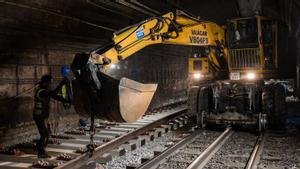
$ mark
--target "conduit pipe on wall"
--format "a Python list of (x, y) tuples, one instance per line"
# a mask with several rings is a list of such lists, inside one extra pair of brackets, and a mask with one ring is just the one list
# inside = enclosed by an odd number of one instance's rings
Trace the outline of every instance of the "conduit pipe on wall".
[(160, 12), (157, 11), (143, 4), (136, 0), (130, 0), (131, 3), (142, 7), (143, 8), (144, 8), (149, 11), (157, 15), (160, 15)]
[[(87, 3), (99, 8), (119, 15), (125, 16), (131, 19), (137, 19), (135, 18), (134, 17), (118, 11), (116, 10), (110, 9), (104, 6), (100, 6), (102, 5), (96, 3), (96, 2), (90, 0), (86, 0)], [(103, 3), (105, 3), (104, 1)]]
[(116, 2), (123, 5), (133, 9), (147, 15), (151, 16), (155, 16), (157, 14), (150, 12), (149, 12), (146, 10), (142, 8), (140, 8), (140, 7), (133, 4), (124, 0), (115, 0)]
[(0, 4), (1, 3), (8, 5), (15, 6), (22, 8), (38, 11), (40, 12), (49, 14), (58, 16), (71, 20), (82, 23), (95, 27), (109, 31), (116, 31), (115, 29), (108, 27), (100, 25), (83, 20), (76, 17), (69, 16), (61, 14), (57, 12), (52, 11), (44, 9), (31, 6), (23, 4), (12, 2), (11, 2), (4, 0), (0, 0)]

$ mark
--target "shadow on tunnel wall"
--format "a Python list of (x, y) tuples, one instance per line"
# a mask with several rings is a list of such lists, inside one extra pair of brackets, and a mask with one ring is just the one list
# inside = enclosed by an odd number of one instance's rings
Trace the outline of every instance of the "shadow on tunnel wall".
[(126, 77), (143, 83), (158, 83), (158, 88), (150, 105), (149, 109), (156, 107), (158, 107), (175, 102), (186, 97), (187, 93), (186, 94), (188, 82), (187, 80), (188, 76), (188, 60), (189, 54), (191, 47), (187, 46), (167, 45), (156, 45), (152, 46), (149, 46), (142, 50), (136, 53), (125, 61), (123, 61), (117, 65), (115, 69), (109, 70), (111, 75), (116, 78)]

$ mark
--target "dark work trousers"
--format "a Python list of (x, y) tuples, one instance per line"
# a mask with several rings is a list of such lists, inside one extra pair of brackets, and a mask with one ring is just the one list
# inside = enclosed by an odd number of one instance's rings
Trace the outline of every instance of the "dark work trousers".
[(49, 132), (47, 126), (47, 124), (45, 124), (45, 118), (41, 115), (35, 115), (34, 113), (33, 118), (34, 120), (38, 129), (40, 135), (40, 139), (38, 141), (36, 145), (37, 146), (38, 154), (40, 155), (45, 153), (46, 152), (45, 149), (48, 143), (49, 137)]

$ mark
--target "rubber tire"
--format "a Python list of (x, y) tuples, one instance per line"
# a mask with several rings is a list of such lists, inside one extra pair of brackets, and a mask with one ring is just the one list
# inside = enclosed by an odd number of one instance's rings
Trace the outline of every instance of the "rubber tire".
[(269, 128), (272, 129), (277, 130), (281, 129), (285, 127), (286, 116), (287, 112), (287, 108), (285, 98), (286, 94), (285, 93), (285, 87), (279, 84), (276, 84), (272, 86), (272, 96), (274, 96), (270, 99), (273, 99), (273, 105), (272, 110), (270, 115), (269, 113)]
[(199, 112), (206, 111), (204, 112), (210, 113), (213, 109), (213, 91), (211, 87), (203, 87), (200, 89), (199, 96), (199, 105), (198, 103), (199, 107), (199, 109), (198, 107)]
[(255, 97), (254, 95), (255, 98), (254, 103), (255, 101), (254, 105), (255, 103), (254, 108), (254, 112), (257, 113), (263, 112), (262, 111), (262, 91), (261, 89), (257, 89), (255, 93)]
[(199, 98), (198, 99), (199, 91), (199, 87), (197, 86), (193, 86), (189, 89), (188, 98), (188, 109), (189, 113), (195, 114), (195, 113), (199, 112), (198, 108)]

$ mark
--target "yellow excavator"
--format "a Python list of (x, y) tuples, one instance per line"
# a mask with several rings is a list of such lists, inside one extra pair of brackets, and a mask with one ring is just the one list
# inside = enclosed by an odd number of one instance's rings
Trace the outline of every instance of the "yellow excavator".
[(91, 115), (119, 122), (134, 122), (145, 113), (157, 88), (157, 84), (144, 84), (125, 78), (118, 80), (108, 76), (107, 71), (120, 61), (128, 57), (147, 46), (156, 44), (183, 45), (191, 46), (197, 50), (189, 59), (189, 72), (194, 85), (198, 86), (196, 90), (190, 90), (189, 100), (193, 100), (192, 108), (198, 116), (199, 123), (235, 124), (249, 124), (258, 125), (260, 130), (266, 128), (267, 119), (274, 110), (278, 112), (273, 120), (278, 122), (284, 110), (273, 105), (280, 102), (275, 97), (283, 99), (283, 90), (280, 85), (271, 85), (267, 88), (263, 80), (266, 76), (278, 71), (277, 55), (276, 48), (277, 43), (276, 22), (262, 17), (242, 18), (230, 20), (226, 29), (212, 22), (204, 21), (180, 11), (175, 11), (164, 15), (151, 18), (139, 23), (125, 28), (114, 33), (112, 42), (105, 46), (95, 49), (88, 53), (81, 53), (76, 55), (71, 66), (76, 79), (74, 82), (75, 108), (80, 114)]
[[(77, 54), (75, 57), (71, 67), (75, 75), (76, 79), (74, 86), (75, 104), (76, 111), (82, 114), (91, 114), (91, 112), (100, 117), (105, 117), (110, 120), (131, 122), (137, 120), (146, 110), (156, 89), (157, 84), (142, 84), (129, 79), (123, 78), (119, 80), (113, 79), (105, 73), (120, 60), (125, 59), (133, 54), (147, 46), (155, 44), (170, 44), (183, 45), (206, 46), (214, 46), (220, 49), (225, 42), (224, 30), (215, 23), (205, 21), (201, 21), (178, 10), (176, 13), (171, 12), (161, 16), (151, 18), (132, 26), (130, 26), (114, 33), (113, 41), (106, 46), (95, 49), (89, 53)], [(216, 67), (219, 67), (218, 62), (218, 58), (212, 55), (212, 64), (217, 64)]]

